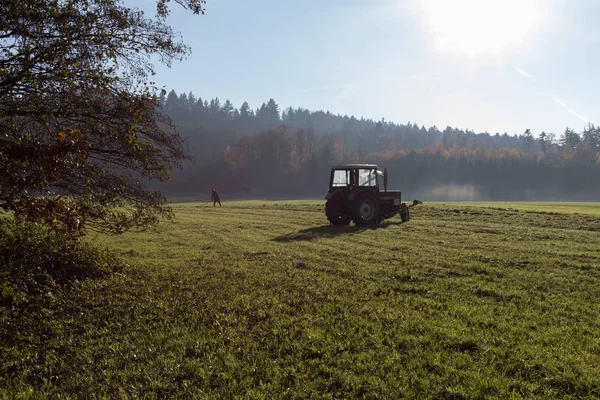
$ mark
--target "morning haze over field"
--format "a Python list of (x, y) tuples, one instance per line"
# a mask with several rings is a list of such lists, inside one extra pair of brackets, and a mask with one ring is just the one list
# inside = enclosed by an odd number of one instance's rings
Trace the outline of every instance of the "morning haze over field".
[(157, 0), (4, 0), (0, 10), (0, 399), (36, 398), (453, 399), (600, 399), (600, 169), (599, 30), (600, 0), (329, 0), (325, 1)]
[[(175, 8), (169, 19), (193, 50), (185, 62), (157, 68), (156, 83), (167, 90), (163, 106), (187, 138), (197, 162), (178, 174), (164, 191), (177, 199), (204, 195), (208, 187), (217, 187), (231, 197), (320, 197), (327, 182), (326, 171), (332, 162), (375, 162), (389, 168), (391, 182), (412, 197), (436, 200), (595, 200), (599, 197), (600, 133), (595, 126), (600, 105), (594, 93), (600, 84), (597, 72), (600, 63), (595, 50), (600, 34), (595, 24), (599, 4), (593, 0), (425, 1), (234, 2), (224, 1), (209, 5), (204, 19)], [(151, 4), (137, 4), (152, 12)], [(264, 171), (270, 171), (270, 180), (264, 180)]]

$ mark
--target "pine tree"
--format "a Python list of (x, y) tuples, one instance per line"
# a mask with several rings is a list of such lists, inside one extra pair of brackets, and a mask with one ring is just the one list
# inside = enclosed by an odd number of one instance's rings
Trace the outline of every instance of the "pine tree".
[(221, 112), (221, 106), (220, 101), (218, 97), (212, 99), (208, 108), (209, 113), (213, 116), (218, 116)]
[(221, 110), (224, 115), (225, 119), (230, 120), (234, 119), (233, 118), (233, 113), (234, 109), (233, 105), (229, 99), (227, 99), (221, 109)]
[(567, 145), (572, 149), (574, 149), (581, 141), (581, 137), (573, 130), (567, 127), (563, 133), (560, 139), (560, 142), (563, 147)]
[(595, 127), (595, 124), (588, 123), (584, 129), (582, 136), (583, 141), (589, 145), (593, 149), (600, 149), (600, 127)]
[(244, 102), (240, 108), (240, 118), (245, 119), (249, 117), (250, 117), (250, 108), (247, 102), (245, 100)]
[(548, 136), (543, 130), (539, 136), (538, 140), (540, 151), (547, 153), (548, 151), (548, 141), (547, 143)]
[(526, 129), (521, 138), (525, 152), (532, 152), (533, 150), (534, 142), (534, 138), (532, 133), (530, 129)]
[(279, 107), (278, 106), (274, 99), (271, 98), (266, 105), (266, 119), (273, 127), (277, 125), (281, 122), (280, 115)]

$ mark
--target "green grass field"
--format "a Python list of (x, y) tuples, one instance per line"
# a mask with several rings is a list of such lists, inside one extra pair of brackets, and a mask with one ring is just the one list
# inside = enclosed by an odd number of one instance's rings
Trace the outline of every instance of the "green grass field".
[(91, 235), (87, 238), (102, 247), (109, 247), (130, 265), (109, 277), (80, 280), (14, 308), (0, 308), (0, 398), (55, 398), (59, 397), (160, 398), (416, 398), (453, 399), (488, 398), (600, 398), (600, 203), (429, 203), (411, 209), (411, 221), (402, 225), (397, 217), (374, 228), (336, 228), (326, 225), (323, 202), (253, 202), (224, 203), (223, 209), (194, 203), (175, 205), (176, 219), (148, 232), (109, 237)]

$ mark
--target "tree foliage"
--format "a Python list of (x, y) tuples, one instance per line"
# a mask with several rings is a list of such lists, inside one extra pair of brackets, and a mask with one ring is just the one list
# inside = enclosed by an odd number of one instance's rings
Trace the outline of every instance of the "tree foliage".
[[(190, 50), (171, 27), (164, 23), (169, 10), (169, 0), (157, 0), (157, 15), (150, 19), (142, 11), (124, 6), (119, 0), (8, 0), (2, 2), (0, 21), (0, 171), (0, 207), (28, 220), (45, 222), (62, 232), (82, 232), (85, 226), (100, 230), (118, 233), (136, 226), (146, 226), (171, 213), (161, 194), (146, 188), (147, 179), (167, 180), (171, 171), (187, 158), (183, 139), (175, 132), (170, 118), (158, 111), (158, 90), (150, 79), (154, 73), (151, 57), (157, 57), (164, 64), (183, 59)], [(204, 0), (174, 0), (179, 4), (197, 14), (203, 13)]]
[(428, 128), (411, 123), (404, 124), (338, 115), (327, 112), (288, 107), (278, 116), (279, 106), (272, 98), (253, 113), (247, 102), (242, 103), (238, 113), (235, 108), (231, 119), (231, 102), (210, 101), (211, 107), (203, 107), (210, 102), (198, 98), (195, 104), (189, 100), (194, 95), (181, 96), (172, 91), (164, 100), (166, 109), (188, 137), (192, 151), (199, 161), (198, 166), (177, 172), (165, 190), (178, 195), (207, 195), (209, 188), (216, 187), (226, 196), (320, 196), (328, 183), (330, 163), (357, 162), (374, 162), (386, 167), (390, 173), (390, 185), (418, 197), (461, 195), (470, 195), (476, 192), (486, 199), (596, 199), (600, 194), (598, 177), (600, 162), (600, 128), (588, 124), (580, 134), (568, 128), (559, 140), (553, 132), (534, 133), (530, 128), (518, 135), (480, 133), (449, 127), (440, 130), (434, 126)]

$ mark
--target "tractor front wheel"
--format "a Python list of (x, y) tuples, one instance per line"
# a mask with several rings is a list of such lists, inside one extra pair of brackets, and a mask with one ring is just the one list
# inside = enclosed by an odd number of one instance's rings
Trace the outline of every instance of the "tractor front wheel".
[(409, 208), (404, 202), (401, 206), (400, 211), (400, 217), (402, 222), (408, 222), (410, 219), (410, 215)]
[(345, 210), (343, 198), (334, 195), (333, 198), (329, 199), (326, 203), (325, 208), (325, 212), (326, 216), (330, 223), (337, 226), (341, 226), (348, 225), (351, 219)]
[(375, 224), (379, 220), (380, 216), (380, 205), (378, 199), (371, 193), (364, 193), (357, 198), (354, 203), (353, 212), (353, 218), (354, 222), (358, 225), (371, 224)]

